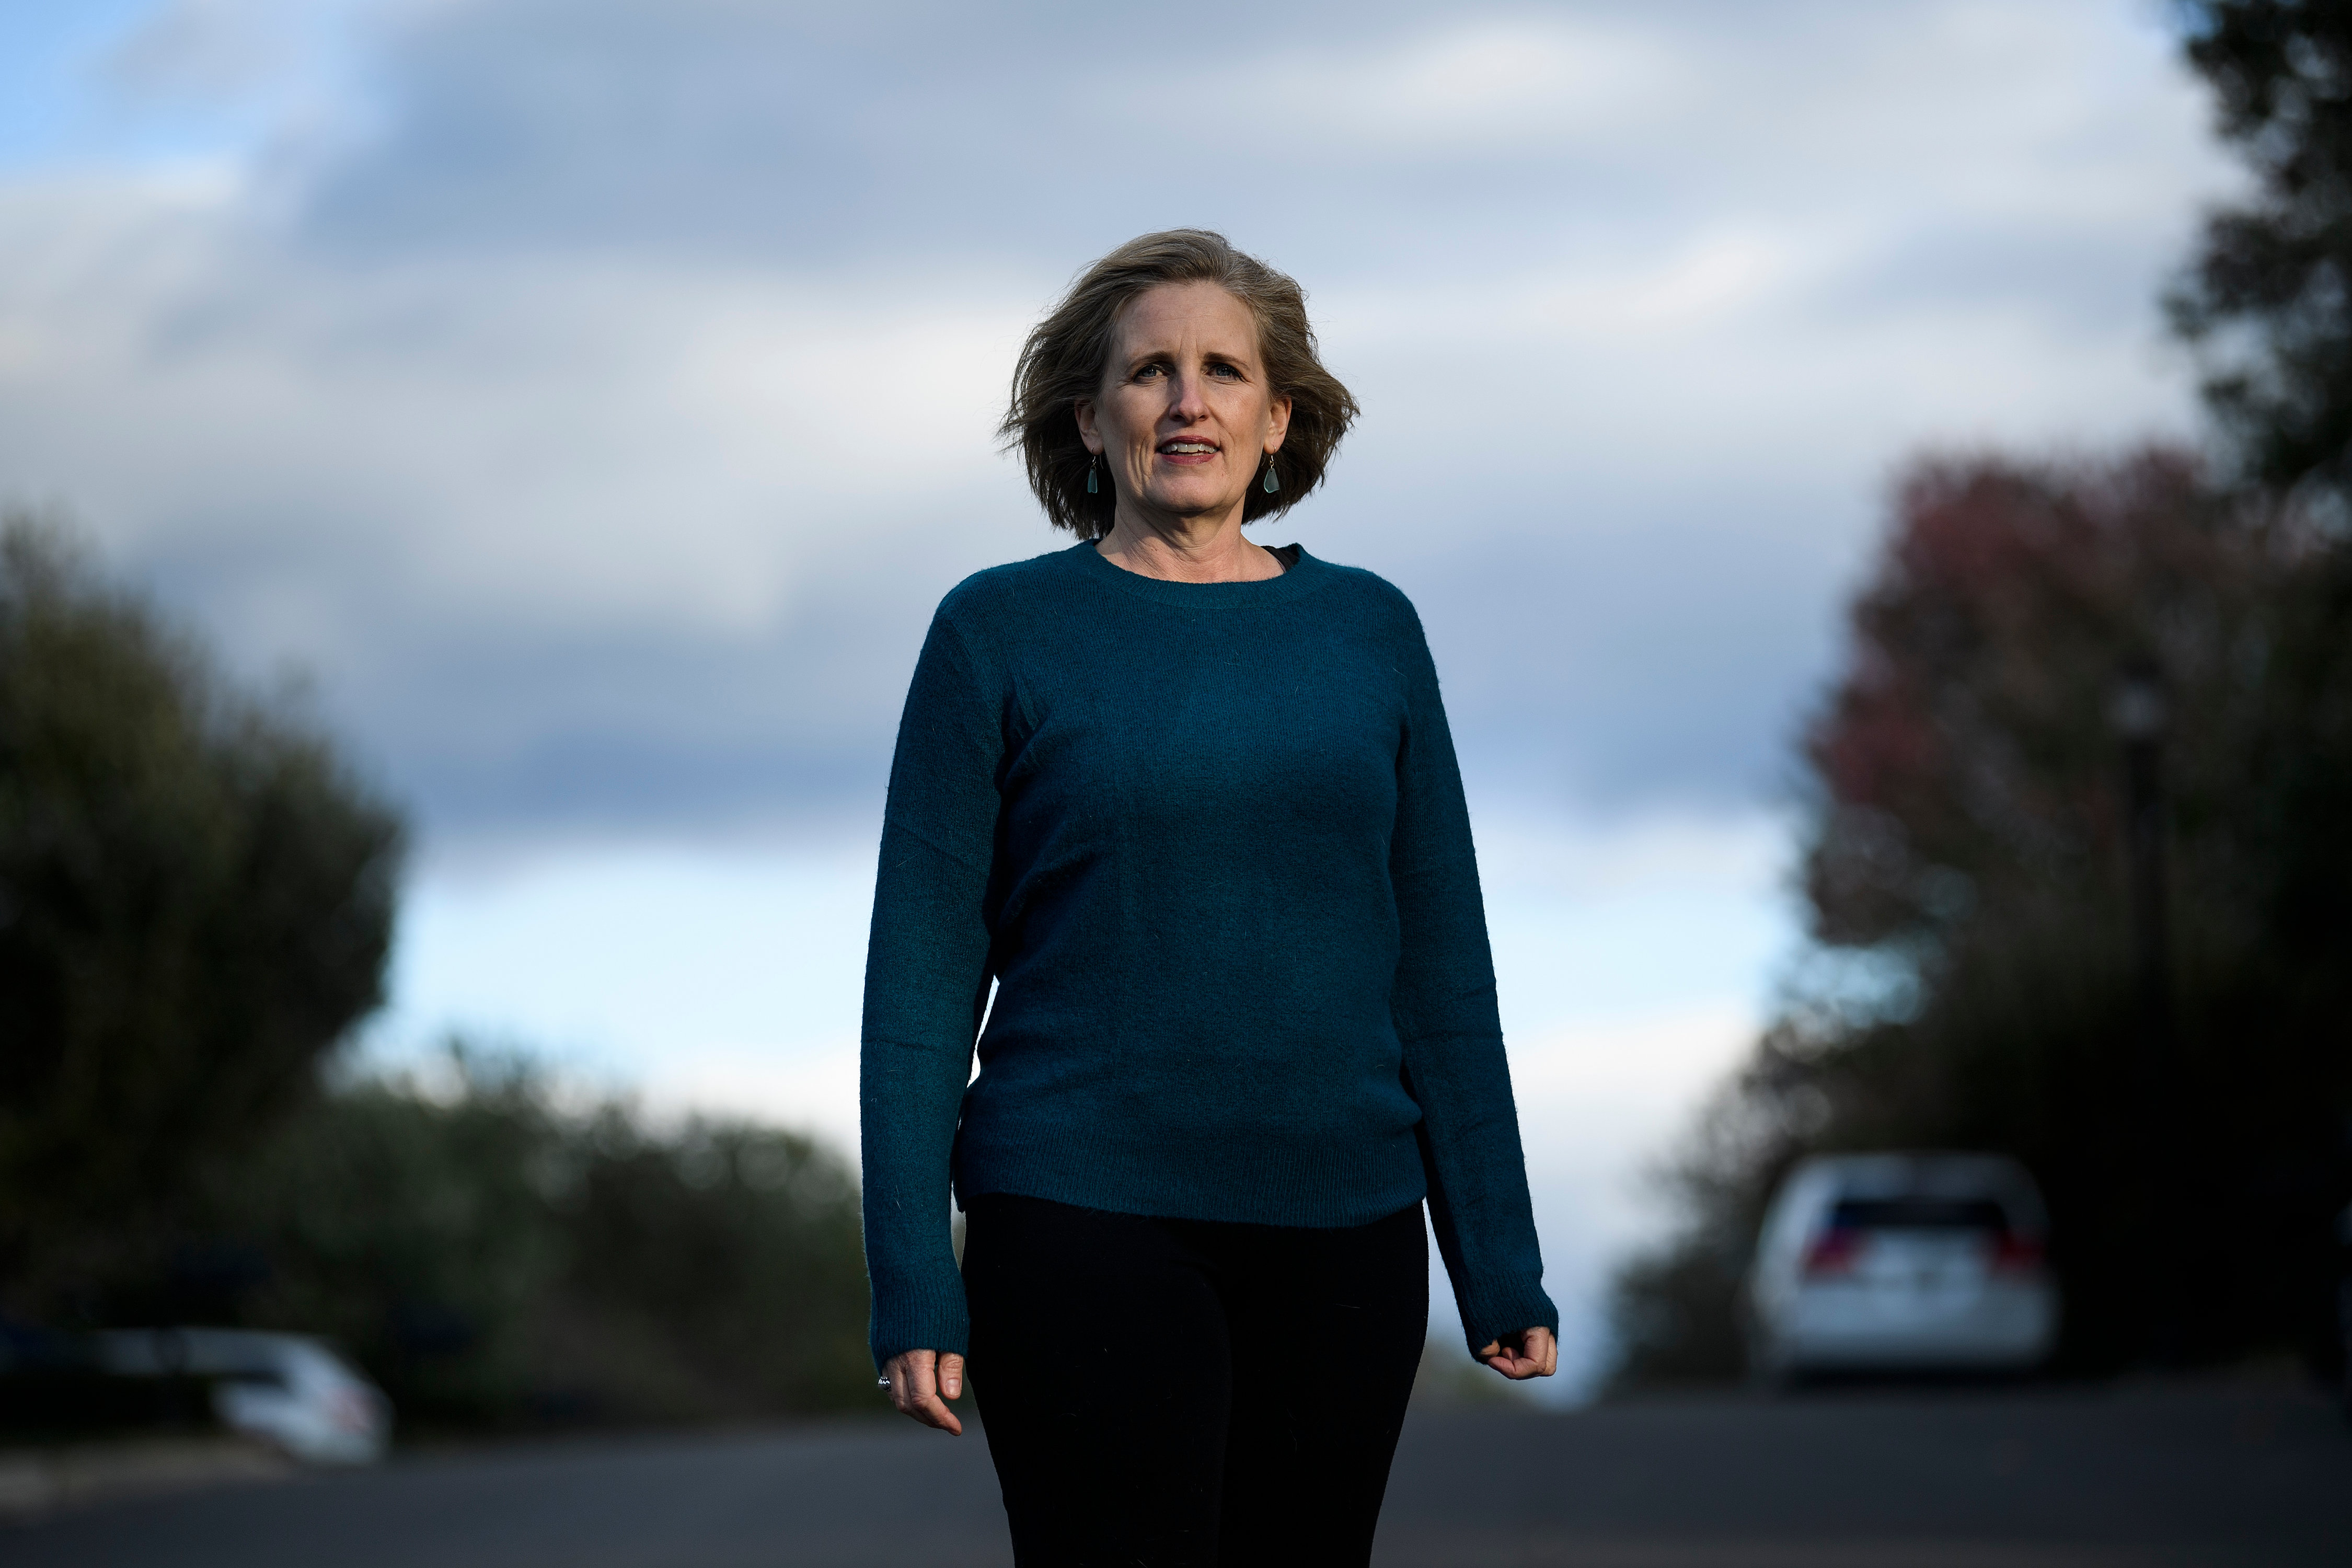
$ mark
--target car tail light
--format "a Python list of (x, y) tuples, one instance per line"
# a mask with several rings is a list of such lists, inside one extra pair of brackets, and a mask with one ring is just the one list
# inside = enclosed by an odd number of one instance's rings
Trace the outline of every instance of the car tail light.
[(331, 1425), (343, 1431), (363, 1435), (373, 1432), (377, 1425), (377, 1415), (373, 1402), (363, 1391), (347, 1386), (333, 1388), (324, 1401), (327, 1417)]
[(2006, 1231), (1996, 1239), (1990, 1260), (1991, 1270), (2000, 1273), (2023, 1273), (2040, 1270), (2044, 1261), (2044, 1248), (2038, 1239)]
[(1801, 1265), (1802, 1272), (1809, 1277), (1843, 1274), (1850, 1271), (1855, 1262), (1861, 1238), (1857, 1231), (1843, 1228), (1832, 1228), (1821, 1234), (1808, 1247)]

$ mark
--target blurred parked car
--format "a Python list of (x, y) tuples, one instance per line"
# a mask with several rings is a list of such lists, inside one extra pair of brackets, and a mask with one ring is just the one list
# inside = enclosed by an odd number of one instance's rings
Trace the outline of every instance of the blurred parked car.
[(1778, 1192), (1763, 1225), (1747, 1289), (1749, 1362), (1756, 1375), (1772, 1381), (1818, 1373), (2030, 1369), (2045, 1360), (2055, 1344), (2059, 1296), (2045, 1263), (2046, 1212), (2037, 1187), (2023, 1167), (2002, 1156), (1958, 1153), (1885, 1153), (1816, 1157), (1799, 1164)]
[(392, 1432), (392, 1407), (384, 1394), (322, 1343), (304, 1336), (220, 1329), (173, 1328), (105, 1331), (94, 1336), (100, 1368), (113, 1377), (190, 1379), (209, 1384), (215, 1414), (229, 1429), (270, 1444), (304, 1463), (336, 1465), (373, 1463), (383, 1458)]

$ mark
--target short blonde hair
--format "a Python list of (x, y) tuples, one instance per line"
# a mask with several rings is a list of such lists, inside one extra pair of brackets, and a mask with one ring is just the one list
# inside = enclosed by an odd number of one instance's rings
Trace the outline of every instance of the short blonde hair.
[(1211, 282), (1222, 287), (1249, 308), (1256, 323), (1261, 358), (1274, 395), (1291, 399), (1291, 418), (1276, 463), (1280, 489), (1270, 494), (1254, 482), (1244, 506), (1244, 522), (1280, 514), (1319, 485), (1340, 440), (1360, 410), (1350, 392), (1321, 364), (1300, 286), (1292, 279), (1235, 248), (1222, 235), (1200, 229), (1177, 229), (1138, 237), (1091, 265), (1028, 336), (1015, 367), (1010, 404), (998, 433), (1008, 447), (1019, 447), (1029, 481), (1053, 524), (1086, 538), (1100, 537), (1111, 528), (1117, 500), (1108, 485), (1090, 495), (1085, 483), (1094, 458), (1081, 440), (1074, 405), (1099, 395), (1119, 313), (1135, 297), (1161, 283)]

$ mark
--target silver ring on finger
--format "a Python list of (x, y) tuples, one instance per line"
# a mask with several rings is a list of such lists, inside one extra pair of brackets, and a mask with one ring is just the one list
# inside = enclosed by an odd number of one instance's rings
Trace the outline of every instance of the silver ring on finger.
[(892, 1381), (887, 1375), (877, 1377), (877, 1388), (883, 1391), (889, 1391), (892, 1386)]

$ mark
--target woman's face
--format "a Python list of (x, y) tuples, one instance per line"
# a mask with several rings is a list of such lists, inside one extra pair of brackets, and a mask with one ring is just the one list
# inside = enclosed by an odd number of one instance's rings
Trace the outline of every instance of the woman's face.
[(1290, 399), (1273, 396), (1265, 375), (1253, 314), (1242, 301), (1214, 283), (1158, 284), (1131, 300), (1118, 320), (1100, 393), (1075, 405), (1081, 434), (1089, 450), (1101, 454), (1122, 508), (1182, 518), (1216, 517), (1239, 510), (1258, 474), (1261, 457), (1281, 447), (1290, 412)]

